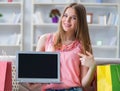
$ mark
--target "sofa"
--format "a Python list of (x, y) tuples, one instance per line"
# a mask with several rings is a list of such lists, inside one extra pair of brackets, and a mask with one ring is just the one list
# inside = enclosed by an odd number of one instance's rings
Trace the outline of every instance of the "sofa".
[[(16, 81), (16, 77), (14, 76), (16, 76), (16, 72), (15, 65), (16, 57), (14, 56), (0, 56), (0, 61), (11, 61), (12, 63), (12, 88), (13, 90), (11, 91), (32, 91), (29, 89), (27, 88), (26, 84), (23, 83), (21, 84)], [(96, 64), (99, 65), (112, 64), (120, 64), (120, 58), (95, 58)], [(38, 89), (31, 90), (33, 91), (40, 91), (40, 88), (36, 88)]]

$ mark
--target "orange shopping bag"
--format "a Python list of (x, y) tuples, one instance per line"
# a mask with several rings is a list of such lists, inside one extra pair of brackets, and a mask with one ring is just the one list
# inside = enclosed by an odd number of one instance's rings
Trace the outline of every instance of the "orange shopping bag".
[(11, 70), (12, 72), (11, 66), (11, 62), (4, 61), (0, 61), (0, 91), (12, 91), (12, 75)]

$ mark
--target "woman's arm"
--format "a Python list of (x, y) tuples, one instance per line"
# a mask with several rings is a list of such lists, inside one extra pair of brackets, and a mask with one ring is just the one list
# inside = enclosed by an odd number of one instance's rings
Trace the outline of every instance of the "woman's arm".
[(81, 67), (81, 82), (83, 87), (89, 87), (94, 77), (96, 68), (96, 63), (92, 54), (87, 51), (86, 52), (87, 55), (79, 53), (79, 55), (81, 58), (80, 57), (81, 63), (82, 66)]
[(45, 34), (41, 36), (40, 37), (37, 43), (36, 51), (45, 51), (45, 45), (47, 37), (47, 34)]

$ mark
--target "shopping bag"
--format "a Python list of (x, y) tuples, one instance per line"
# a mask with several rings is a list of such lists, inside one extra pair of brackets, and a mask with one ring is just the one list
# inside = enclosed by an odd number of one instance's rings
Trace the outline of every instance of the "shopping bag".
[(11, 66), (11, 62), (4, 61), (0, 61), (0, 91), (12, 91), (12, 79)]
[(120, 90), (120, 64), (113, 64), (109, 65), (103, 65), (97, 66), (97, 91), (118, 91), (119, 88)]

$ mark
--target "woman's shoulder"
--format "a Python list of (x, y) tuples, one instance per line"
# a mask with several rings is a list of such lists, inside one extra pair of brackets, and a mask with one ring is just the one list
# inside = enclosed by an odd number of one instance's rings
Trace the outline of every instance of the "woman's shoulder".
[(48, 34), (44, 34), (39, 37), (41, 39), (46, 39), (49, 34), (47, 33)]
[(45, 40), (46, 40), (48, 36), (52, 35), (49, 33), (45, 33), (47, 34), (44, 34), (40, 36), (39, 35), (39, 40), (42, 40), (40, 39)]
[(54, 33), (48, 33), (44, 34), (39, 37), (39, 41), (43, 41), (46, 42), (52, 39), (52, 41), (54, 37)]
[(40, 50), (44, 50), (45, 48), (45, 46), (48, 40), (48, 36), (51, 34), (48, 33), (46, 34), (44, 34), (40, 36), (39, 37), (36, 50), (39, 51)]

